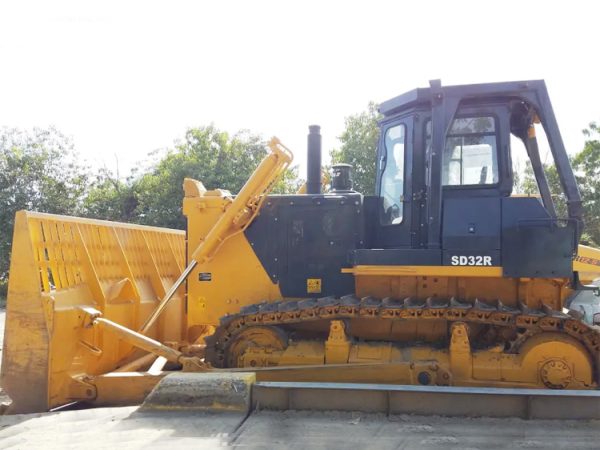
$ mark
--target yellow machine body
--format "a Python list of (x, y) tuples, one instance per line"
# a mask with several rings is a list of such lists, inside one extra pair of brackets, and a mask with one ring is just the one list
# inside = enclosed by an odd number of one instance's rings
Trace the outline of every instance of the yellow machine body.
[[(533, 309), (541, 309), (544, 304), (555, 310), (561, 310), (566, 300), (573, 293), (569, 286), (570, 279), (559, 278), (553, 279), (509, 278), (502, 277), (502, 267), (438, 266), (366, 266), (359, 265), (341, 271), (354, 274), (357, 297), (392, 297), (399, 298), (412, 297), (425, 298), (432, 297), (489, 300), (501, 300), (506, 306), (517, 306), (520, 302)], [(188, 327), (200, 326), (217, 326), (224, 315), (238, 313), (242, 307), (262, 302), (280, 300), (282, 296), (278, 285), (271, 280), (246, 237), (242, 234), (238, 234), (223, 244), (218, 254), (208, 262), (198, 265), (188, 280)], [(201, 196), (196, 189), (187, 188), (183, 211), (188, 220), (188, 258), (192, 257), (193, 251), (205, 238), (229, 201), (227, 196), (218, 190)], [(600, 251), (589, 246), (580, 246), (574, 265), (575, 270), (579, 270), (582, 283), (589, 283), (600, 277)], [(210, 280), (203, 280), (203, 274), (210, 274)], [(187, 180), (189, 186), (193, 180)]]
[[(205, 327), (218, 325), (221, 317), (238, 312), (244, 306), (264, 301), (281, 299), (282, 295), (277, 284), (272, 283), (243, 233), (239, 233), (224, 242), (219, 251), (210, 261), (198, 264), (188, 279), (188, 327), (193, 338), (205, 333)], [(183, 205), (183, 212), (188, 218), (188, 235), (188, 259), (206, 237), (230, 200), (228, 194), (218, 190), (206, 193), (202, 195), (191, 187), (193, 180), (186, 180), (187, 187)], [(209, 274), (210, 280), (202, 281), (202, 274)]]
[[(439, 384), (473, 386), (567, 387), (583, 389), (597, 386), (594, 358), (581, 342), (571, 336), (548, 332), (527, 341), (518, 353), (504, 354), (502, 346), (475, 351), (469, 345), (469, 332), (465, 324), (446, 321), (444, 317), (407, 317), (394, 321), (365, 316), (348, 318), (342, 322), (300, 318), (291, 322), (294, 329), (319, 330), (327, 339), (309, 339), (284, 343), (279, 335), (267, 327), (281, 323), (274, 315), (267, 320), (260, 316), (231, 349), (235, 357), (226, 365), (252, 368), (282, 366), (306, 366), (305, 370), (261, 373), (258, 378), (272, 380), (284, 378), (298, 381), (325, 380), (415, 383), (422, 372)], [(356, 266), (343, 271), (354, 275), (357, 298), (457, 298), (485, 303), (500, 300), (505, 307), (516, 309), (521, 305), (532, 310), (561, 311), (572, 292), (569, 279), (504, 278), (501, 267)], [(279, 302), (282, 298), (277, 284), (272, 282), (245, 236), (240, 234), (223, 246), (220, 253), (209, 262), (198, 266), (188, 282), (188, 329), (217, 327), (223, 317), (239, 314), (243, 307), (260, 303)], [(184, 201), (184, 213), (188, 218), (189, 242), (192, 249), (203, 239), (223, 208), (224, 200), (217, 196), (202, 196), (189, 190)], [(593, 259), (600, 257), (599, 250), (582, 246), (581, 251), (588, 259), (578, 258), (583, 283), (600, 277), (600, 268)], [(452, 345), (444, 349), (435, 348), (434, 343), (447, 335), (450, 327)], [(346, 326), (365, 339), (352, 339), (342, 331)], [(389, 341), (405, 343), (402, 347), (391, 345)], [(326, 370), (325, 365), (335, 365), (335, 370)], [(600, 341), (594, 343), (596, 350)]]

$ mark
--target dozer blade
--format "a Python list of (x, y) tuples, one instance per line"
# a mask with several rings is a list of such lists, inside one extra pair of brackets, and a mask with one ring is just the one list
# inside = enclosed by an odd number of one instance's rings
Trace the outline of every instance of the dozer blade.
[[(96, 398), (96, 386), (86, 381), (86, 377), (108, 373), (125, 363), (142, 355), (114, 334), (97, 327), (86, 326), (85, 307), (101, 311), (103, 317), (137, 331), (182, 271), (185, 257), (185, 233), (181, 231), (21, 211), (16, 216), (10, 271), (1, 382), (3, 388), (12, 399), (11, 413), (43, 411), (78, 400), (90, 400)], [(185, 331), (183, 291), (179, 291), (161, 318), (146, 335), (162, 342), (181, 342)], [(126, 389), (120, 396), (127, 399)]]

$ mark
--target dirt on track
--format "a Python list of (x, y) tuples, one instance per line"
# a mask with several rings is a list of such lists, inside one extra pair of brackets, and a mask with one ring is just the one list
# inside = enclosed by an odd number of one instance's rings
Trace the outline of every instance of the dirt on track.
[[(560, 449), (600, 449), (600, 421), (527, 421), (519, 419), (476, 419), (410, 416), (387, 416), (374, 414), (326, 412), (255, 412), (248, 417), (164, 412), (142, 412), (136, 407), (116, 408), (99, 408), (24, 415), (0, 416), (0, 448), (31, 449), (68, 449), (91, 448), (104, 449), (195, 448), (211, 448), (236, 447), (252, 449), (286, 448), (299, 450), (307, 448), (326, 449), (336, 448), (353, 449), (499, 449), (537, 448)], [(3, 337), (5, 311), (0, 311), (0, 348)]]

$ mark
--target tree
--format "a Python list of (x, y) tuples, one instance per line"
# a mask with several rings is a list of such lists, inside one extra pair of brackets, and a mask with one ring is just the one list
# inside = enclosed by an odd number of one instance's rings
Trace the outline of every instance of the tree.
[(573, 164), (582, 198), (585, 215), (585, 232), (588, 238), (590, 244), (600, 244), (600, 128), (597, 123), (592, 122), (587, 129), (583, 130), (586, 139), (583, 150), (574, 157)]
[[(189, 129), (186, 133), (184, 139), (160, 157), (148, 171), (139, 175), (133, 173), (124, 181), (107, 171), (103, 171), (97, 178), (86, 201), (87, 216), (180, 229), (185, 228), (185, 218), (182, 214), (183, 188), (183, 180), (187, 177), (199, 180), (209, 189), (222, 188), (237, 193), (266, 154), (266, 143), (262, 138), (247, 131), (241, 131), (231, 136), (211, 125), (203, 127)], [(275, 192), (290, 192), (295, 189), (296, 179), (295, 170), (288, 170), (275, 186)]]
[(373, 195), (375, 191), (376, 167), (376, 154), (379, 135), (378, 121), (379, 117), (376, 103), (370, 102), (366, 111), (345, 118), (345, 130), (339, 138), (342, 144), (340, 148), (331, 151), (331, 158), (333, 163), (347, 163), (353, 166), (354, 189), (366, 195)]
[(119, 178), (118, 171), (116, 175), (105, 168), (100, 170), (96, 177), (92, 182), (89, 192), (84, 201), (84, 215), (90, 217), (101, 218), (107, 220), (125, 222), (133, 222), (137, 221), (137, 215), (138, 197), (134, 180), (135, 169), (124, 181)]
[(0, 206), (0, 278), (0, 282), (5, 281), (8, 272), (15, 213), (22, 209), (60, 214), (70, 214), (75, 215), (81, 212), (88, 177), (86, 169), (79, 164), (71, 141), (54, 128), (26, 130), (4, 128), (0, 130)]

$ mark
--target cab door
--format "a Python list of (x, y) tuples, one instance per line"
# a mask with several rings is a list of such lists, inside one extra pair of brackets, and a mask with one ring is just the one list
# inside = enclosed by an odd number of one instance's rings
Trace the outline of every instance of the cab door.
[(500, 266), (501, 234), (501, 198), (511, 191), (511, 184), (505, 187), (508, 177), (504, 168), (507, 163), (508, 150), (503, 138), (509, 133), (504, 111), (496, 107), (483, 105), (478, 107), (463, 108), (459, 109), (447, 133), (443, 152), (441, 176), (443, 189), (442, 236), (442, 265), (477, 266)]
[(378, 200), (377, 217), (369, 218), (378, 222), (376, 243), (379, 248), (411, 247), (412, 201), (412, 182), (413, 120), (412, 115), (382, 124), (381, 133), (378, 148), (376, 193)]

